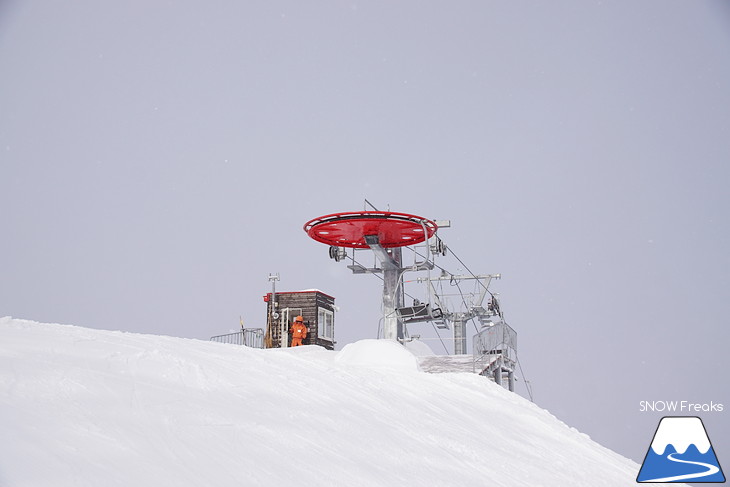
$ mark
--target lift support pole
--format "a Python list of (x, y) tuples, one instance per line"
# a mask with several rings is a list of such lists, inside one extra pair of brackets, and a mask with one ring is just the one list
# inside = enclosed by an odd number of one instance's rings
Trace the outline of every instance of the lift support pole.
[(368, 235), (364, 237), (367, 244), (375, 254), (376, 258), (380, 261), (383, 271), (384, 280), (383, 297), (384, 318), (383, 331), (384, 339), (399, 340), (404, 338), (403, 322), (398, 319), (396, 309), (404, 306), (404, 297), (403, 288), (401, 284), (402, 276), (404, 270), (401, 266), (402, 260), (402, 249), (398, 247), (386, 249), (381, 246), (377, 235)]
[(467, 353), (466, 320), (466, 316), (459, 316), (454, 319), (453, 323), (454, 331), (454, 355), (460, 355)]

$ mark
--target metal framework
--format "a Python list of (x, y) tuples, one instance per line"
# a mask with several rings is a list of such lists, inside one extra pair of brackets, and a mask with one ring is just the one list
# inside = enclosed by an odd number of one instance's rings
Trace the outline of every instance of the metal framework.
[[(501, 278), (501, 274), (467, 275), (456, 275), (435, 264), (436, 256), (447, 256), (447, 247), (437, 234), (437, 229), (450, 227), (450, 221), (430, 220), (406, 213), (381, 212), (365, 200), (375, 211), (368, 211), (330, 214), (311, 220), (304, 225), (304, 230), (312, 239), (329, 245), (329, 257), (338, 262), (348, 259), (348, 268), (355, 274), (383, 274), (383, 338), (405, 342), (421, 337), (417, 335), (409, 336), (407, 325), (429, 321), (436, 328), (453, 329), (454, 355), (428, 357), (423, 360), (433, 371), (454, 370), (470, 366), (474, 372), (493, 378), (496, 383), (502, 385), (506, 374), (509, 390), (514, 392), (517, 341), (515, 331), (505, 323), (497, 295), (488, 289), (492, 280)], [(471, 356), (467, 354), (467, 325), (468, 321), (478, 321), (482, 328), (473, 337), (473, 351)], [(422, 301), (405, 292), (405, 282), (416, 282), (423, 285), (424, 297)], [(370, 267), (355, 258), (357, 252), (371, 250), (374, 261)], [(421, 272), (427, 274), (410, 281), (404, 281), (403, 277), (405, 272)], [(405, 262), (403, 249), (413, 250), (413, 260), (410, 265)], [(405, 295), (414, 299), (411, 306), (404, 305)], [(438, 275), (430, 275), (435, 268), (441, 269)], [(456, 257), (460, 264), (466, 268), (462, 261)]]
[[(476, 319), (483, 325), (501, 316), (498, 300), (488, 289), (491, 279), (499, 279), (501, 275), (454, 275), (441, 268), (441, 274), (433, 277), (430, 272), (436, 267), (435, 258), (440, 255), (446, 256), (447, 247), (436, 233), (440, 227), (450, 227), (450, 221), (436, 221), (405, 213), (375, 211), (334, 213), (313, 219), (304, 225), (304, 230), (312, 239), (329, 245), (329, 257), (338, 262), (347, 259), (350, 250), (348, 268), (355, 274), (382, 274), (383, 284), (383, 338), (403, 341), (407, 339), (407, 325), (431, 321), (437, 328), (454, 330), (454, 354), (467, 354), (467, 339), (466, 326), (469, 321)], [(419, 277), (414, 281), (424, 285), (425, 294), (424, 300), (414, 299), (412, 306), (406, 306), (403, 274), (407, 272), (426, 272), (426, 277)], [(375, 260), (372, 266), (367, 266), (355, 259), (356, 252), (370, 249)], [(413, 249), (413, 262), (406, 264), (403, 248)], [(472, 291), (465, 291), (460, 284), (466, 282), (473, 284)], [(458, 293), (444, 292), (444, 284), (453, 286)]]
[[(498, 300), (488, 289), (491, 279), (501, 279), (501, 274), (487, 275), (453, 275), (449, 274), (436, 277), (426, 277), (418, 278), (417, 282), (427, 284), (430, 300), (435, 306), (431, 312), (431, 320), (439, 320), (447, 329), (449, 322), (453, 324), (454, 334), (454, 353), (458, 355), (467, 353), (466, 323), (475, 318), (483, 325), (490, 323), (496, 317), (501, 317)], [(475, 285), (471, 291), (464, 292), (459, 285), (463, 281), (471, 282)], [(450, 283), (458, 292), (447, 293), (443, 291), (443, 283)], [(460, 300), (460, 306), (456, 307), (450, 306), (448, 300)], [(491, 294), (488, 303), (484, 303), (487, 293)]]
[(499, 322), (484, 329), (473, 338), (473, 354), (475, 371), (480, 370), (480, 375), (492, 376), (497, 384), (502, 384), (505, 374), (507, 375), (509, 391), (514, 391), (515, 380), (514, 375), (517, 359), (516, 351), (517, 347), (517, 334), (510, 326), (503, 322)]
[(368, 269), (354, 263), (354, 255), (352, 268), (353, 273), (381, 272), (383, 276), (383, 311), (384, 315), (383, 334), (385, 339), (403, 340), (405, 336), (403, 322), (398, 316), (397, 309), (404, 308), (403, 273), (411, 268), (403, 266), (402, 247), (413, 245), (426, 241), (435, 235), (438, 227), (436, 223), (430, 220), (406, 213), (370, 211), (329, 214), (311, 220), (304, 225), (304, 231), (314, 240), (330, 245), (329, 256), (337, 261), (346, 256), (346, 248), (357, 249), (371, 249), (380, 266)]
[(244, 328), (238, 332), (210, 337), (210, 341), (230, 344), (241, 345), (256, 348), (264, 348), (264, 331), (260, 328)]

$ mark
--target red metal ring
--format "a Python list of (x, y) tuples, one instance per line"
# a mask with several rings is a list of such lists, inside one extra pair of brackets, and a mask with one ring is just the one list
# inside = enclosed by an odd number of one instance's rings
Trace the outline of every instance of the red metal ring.
[(353, 248), (369, 248), (363, 237), (373, 235), (378, 236), (379, 243), (383, 248), (400, 247), (421, 243), (435, 234), (438, 227), (433, 221), (406, 213), (370, 211), (344, 212), (327, 215), (311, 220), (304, 225), (304, 231), (314, 240), (333, 246)]

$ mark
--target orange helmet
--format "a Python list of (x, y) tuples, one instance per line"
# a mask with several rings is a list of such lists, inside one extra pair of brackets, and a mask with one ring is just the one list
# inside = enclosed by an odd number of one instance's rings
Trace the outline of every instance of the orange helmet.
[(296, 322), (303, 322), (303, 317), (301, 316), (296, 316), (294, 320)]

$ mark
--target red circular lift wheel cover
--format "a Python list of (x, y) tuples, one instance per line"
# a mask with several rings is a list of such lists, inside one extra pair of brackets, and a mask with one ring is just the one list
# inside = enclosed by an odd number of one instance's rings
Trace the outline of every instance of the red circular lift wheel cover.
[(369, 248), (364, 236), (377, 235), (381, 246), (385, 248), (398, 247), (418, 244), (433, 236), (437, 230), (437, 226), (433, 221), (410, 214), (393, 212), (364, 211), (338, 213), (327, 215), (311, 220), (304, 225), (305, 232), (314, 240), (333, 246), (353, 248)]

